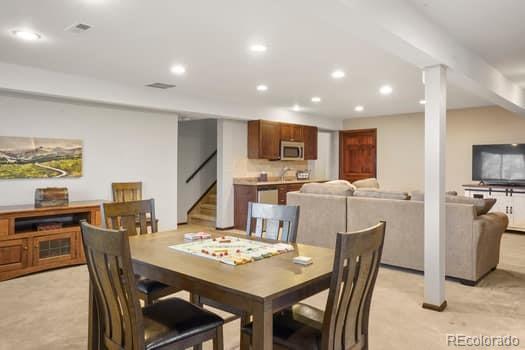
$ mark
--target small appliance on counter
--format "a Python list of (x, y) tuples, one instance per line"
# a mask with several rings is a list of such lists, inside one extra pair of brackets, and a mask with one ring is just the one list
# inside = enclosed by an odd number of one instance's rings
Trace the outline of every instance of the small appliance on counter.
[(309, 180), (310, 178), (310, 170), (308, 169), (304, 169), (306, 170), (297, 170), (296, 175), (297, 180)]
[(267, 182), (268, 180), (268, 176), (267, 172), (264, 172), (264, 171), (260, 173), (257, 179), (258, 182)]

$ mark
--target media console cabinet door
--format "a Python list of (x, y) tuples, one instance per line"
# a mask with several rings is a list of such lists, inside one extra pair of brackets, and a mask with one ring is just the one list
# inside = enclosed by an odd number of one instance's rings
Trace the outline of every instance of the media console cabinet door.
[(75, 259), (76, 257), (77, 238), (79, 234), (78, 231), (73, 231), (69, 232), (61, 233), (46, 236), (42, 236), (33, 238), (33, 266), (53, 264), (57, 263), (59, 264), (69, 260)]
[(14, 270), (23, 269), (28, 266), (28, 239), (14, 239), (10, 240), (0, 241), (0, 273)]

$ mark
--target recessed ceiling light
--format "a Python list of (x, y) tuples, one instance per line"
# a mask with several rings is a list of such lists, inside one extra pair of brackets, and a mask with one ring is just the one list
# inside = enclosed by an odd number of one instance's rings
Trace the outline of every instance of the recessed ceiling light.
[(419, 101), (419, 104), (424, 105), (426, 104), (426, 100), (422, 99)]
[(182, 75), (186, 73), (186, 69), (185, 66), (178, 64), (176, 65), (175, 65), (171, 68), (171, 72), (174, 74), (178, 75)]
[(14, 35), (18, 38), (24, 40), (29, 41), (33, 41), (37, 40), (41, 38), (41, 35), (35, 32), (23, 30), (15, 30), (11, 33)]
[(357, 112), (362, 112), (364, 110), (364, 106), (360, 105), (357, 106), (353, 109)]
[(345, 72), (341, 70), (336, 70), (334, 71), (333, 71), (331, 75), (332, 77), (332, 78), (336, 79), (340, 79), (344, 77), (345, 76)]
[(254, 52), (255, 53), (263, 53), (267, 51), (267, 47), (265, 45), (261, 44), (254, 44), (250, 46), (250, 51)]
[(311, 101), (315, 103), (319, 103), (321, 102), (321, 98), (316, 96), (314, 97), (313, 98), (312, 96)]
[(296, 112), (301, 110), (301, 107), (297, 104), (295, 104), (292, 108), (293, 111), (297, 111)]
[(264, 92), (268, 90), (268, 86), (263, 84), (261, 84), (256, 87), (257, 91)]
[(379, 92), (383, 95), (389, 95), (393, 92), (393, 88), (389, 85), (384, 85), (380, 87)]

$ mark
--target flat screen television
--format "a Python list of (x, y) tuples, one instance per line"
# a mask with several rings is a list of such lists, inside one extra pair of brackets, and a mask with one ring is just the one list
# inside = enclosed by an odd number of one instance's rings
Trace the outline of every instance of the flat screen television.
[(521, 185), (525, 184), (525, 144), (498, 144), (494, 145), (473, 145), (472, 180), (482, 181), (487, 184), (492, 184)]

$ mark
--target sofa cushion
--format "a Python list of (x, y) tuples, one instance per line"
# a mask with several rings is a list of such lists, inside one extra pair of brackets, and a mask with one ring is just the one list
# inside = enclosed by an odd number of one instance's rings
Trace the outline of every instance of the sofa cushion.
[(354, 193), (354, 197), (365, 197), (385, 199), (406, 200), (410, 199), (410, 195), (406, 192), (388, 190), (372, 189), (374, 188), (358, 189)]
[(376, 178), (367, 178), (369, 179), (358, 180), (353, 182), (352, 184), (357, 188), (374, 188), (379, 189), (380, 187), (378, 182)]
[(496, 202), (496, 199), (492, 198), (484, 198), (486, 199), (478, 198), (474, 198), (463, 196), (454, 196), (446, 195), (446, 201), (450, 203), (469, 204), (473, 205), (475, 209), (478, 216), (486, 214), (490, 211)]
[(352, 196), (354, 192), (354, 188), (346, 184), (338, 183), (307, 183), (302, 186), (300, 191), (301, 193), (320, 194), (328, 195), (347, 196)]
[[(418, 191), (413, 191), (410, 193), (411, 199), (411, 200), (418, 201), (424, 201), (424, 192), (422, 191), (416, 190)], [(444, 194), (446, 194), (446, 196), (456, 196), (459, 194), (455, 191), (448, 191)]]

